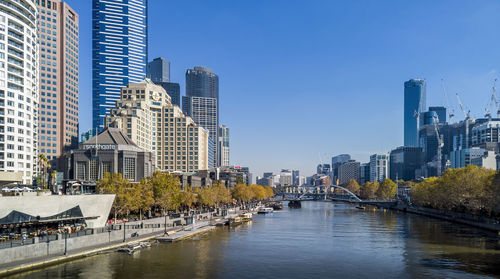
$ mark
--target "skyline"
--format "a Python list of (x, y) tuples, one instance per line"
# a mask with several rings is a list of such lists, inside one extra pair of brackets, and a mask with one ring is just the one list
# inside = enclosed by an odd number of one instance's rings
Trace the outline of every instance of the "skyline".
[[(289, 1), (238, 3), (169, 2), (149, 0), (149, 61), (161, 55), (171, 62), (171, 81), (181, 83), (181, 93), (185, 94), (185, 70), (197, 66), (209, 67), (220, 77), (220, 123), (231, 128), (231, 164), (248, 166), (255, 177), (265, 171), (276, 172), (283, 168), (299, 169), (302, 176), (311, 174), (320, 160), (319, 153), (327, 164), (333, 155), (348, 153), (356, 160), (367, 163), (369, 155), (389, 151), (403, 144), (403, 82), (412, 78), (426, 78), (428, 106), (445, 105), (440, 83), (441, 78), (445, 79), (449, 100), (455, 111), (456, 119), (463, 119), (454, 95), (457, 91), (473, 116), (482, 116), (490, 95), (494, 77), (498, 76), (496, 62), (500, 56), (494, 49), (500, 40), (489, 34), (495, 34), (494, 27), (500, 23), (494, 12), (500, 8), (500, 4), (493, 1), (474, 3), (447, 1), (436, 4), (427, 1), (416, 4), (395, 2), (388, 5), (373, 4), (366, 1), (342, 4), (319, 1), (303, 7), (299, 1)], [(68, 0), (69, 5), (80, 14), (80, 133), (91, 128), (91, 1)], [(165, 19), (162, 14), (165, 10), (178, 11), (169, 13), (170, 18)], [(280, 22), (274, 19), (279, 10)], [(204, 23), (203, 34), (199, 26), (200, 22)], [(302, 96), (310, 96), (305, 102)]]

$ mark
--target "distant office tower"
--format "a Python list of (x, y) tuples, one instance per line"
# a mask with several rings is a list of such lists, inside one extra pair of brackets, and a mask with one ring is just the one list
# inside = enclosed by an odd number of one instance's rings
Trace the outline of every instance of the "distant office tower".
[(334, 183), (338, 178), (339, 177), (338, 170), (339, 166), (351, 160), (351, 156), (348, 154), (342, 154), (332, 157), (332, 165), (333, 177)]
[(318, 164), (317, 169), (317, 174), (321, 174), (328, 175), (330, 174), (331, 170), (330, 164)]
[(39, 90), (38, 72), (39, 68), (39, 47), (37, 35), (37, 8), (34, 1), (20, 0), (0, 1), (0, 35), (1, 39), (0, 44), (0, 176), (0, 183), (5, 184), (11, 182), (16, 182), (30, 184), (36, 174), (37, 150), (37, 133)]
[(418, 131), (417, 120), (416, 113), (423, 113), (426, 109), (426, 85), (425, 80), (419, 79), (412, 79), (405, 82), (404, 85), (404, 146), (418, 146)]
[[(423, 112), (421, 119), (422, 120), (420, 123), (420, 127), (419, 131), (424, 125), (434, 125), (435, 121), (436, 123), (436, 118), (438, 117), (437, 113), (434, 111), (425, 111), (427, 112)], [(439, 122), (439, 120), (437, 120), (438, 124)]]
[[(79, 84), (79, 18), (77, 13), (66, 3), (59, 0), (43, 1), (37, 0), (36, 4), (39, 12), (38, 21), (38, 35), (40, 47), (40, 94), (38, 119), (39, 137), (39, 151), (50, 160), (56, 159), (62, 155), (65, 147), (75, 147), (78, 143), (79, 128), (78, 103), (79, 96), (78, 92)], [(55, 160), (52, 167), (58, 167)]]
[(338, 167), (338, 175), (339, 185), (343, 185), (347, 183), (352, 179), (357, 180), (355, 181), (359, 182), (359, 180), (360, 162), (356, 162), (355, 160), (348, 160), (350, 161), (344, 163)]
[(229, 128), (228, 127), (224, 125), (220, 125), (219, 128), (219, 134), (218, 147), (220, 151), (219, 154), (219, 158), (218, 165), (221, 166), (229, 166), (230, 164), (229, 156), (230, 152), (229, 132)]
[(92, 0), (92, 51), (93, 55), (92, 60), (93, 112), (93, 128), (103, 129), (105, 118), (110, 109), (114, 108), (116, 101), (120, 99), (120, 89), (130, 83), (139, 82), (146, 77), (147, 51), (147, 0)]
[(210, 142), (207, 130), (196, 123), (189, 117), (184, 115), (180, 108), (171, 104), (170, 98), (162, 87), (153, 83), (148, 78), (138, 83), (131, 83), (122, 89), (121, 100), (116, 103), (116, 107), (110, 111), (110, 115), (106, 119), (106, 125), (120, 128), (126, 136), (132, 140), (136, 145), (144, 150), (152, 152), (156, 159), (155, 165), (162, 171), (173, 171), (192, 172), (209, 169)]
[(370, 181), (375, 181), (382, 182), (384, 179), (389, 178), (389, 154), (375, 154), (370, 156)]
[[(213, 70), (206, 68), (197, 66), (192, 69), (188, 69), (186, 73), (186, 95), (182, 100), (182, 106), (185, 113), (192, 117), (194, 121), (209, 130), (210, 137), (216, 142), (218, 138), (219, 114), (219, 83), (218, 76), (211, 71)], [(218, 150), (216, 147), (214, 157), (216, 161), (218, 157)], [(217, 166), (217, 161), (213, 163)]]
[(162, 57), (158, 57), (158, 58), (153, 59), (153, 61), (149, 62), (147, 66), (147, 77), (151, 79), (154, 83), (158, 84), (160, 82), (170, 82), (170, 62), (166, 60), (166, 59)]
[(287, 169), (282, 169), (280, 175), (280, 185), (283, 186), (289, 186), (293, 185), (293, 181), (292, 171), (291, 171)]
[(293, 185), (299, 186), (301, 185), (299, 179), (299, 170), (292, 170), (292, 181)]
[(359, 184), (361, 185), (365, 183), (370, 181), (370, 163), (362, 163), (361, 165), (360, 163), (359, 178)]
[(429, 112), (433, 111), (434, 112), (437, 114), (439, 121), (439, 123), (446, 123), (447, 119), (446, 107), (429, 107)]
[(87, 141), (93, 137), (94, 132), (92, 130), (88, 130), (88, 131), (81, 134), (81, 138), (80, 143), (86, 142)]
[(170, 97), (171, 97), (172, 101), (172, 104), (181, 107), (180, 94), (180, 87), (179, 83), (167, 82), (159, 82), (155, 84), (157, 84), (162, 86)]
[(395, 181), (401, 179), (406, 181), (410, 181), (416, 179), (416, 171), (422, 167), (424, 163), (424, 154), (421, 147), (408, 147), (402, 146), (395, 149), (390, 152), (390, 174), (390, 178)]

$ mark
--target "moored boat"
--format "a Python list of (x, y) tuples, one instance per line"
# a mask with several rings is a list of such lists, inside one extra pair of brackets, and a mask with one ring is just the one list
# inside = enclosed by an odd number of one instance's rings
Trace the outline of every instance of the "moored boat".
[(232, 217), (234, 218), (230, 218), (229, 221), (229, 225), (232, 226), (236, 226), (242, 223), (243, 221), (241, 217)]
[(129, 254), (129, 255), (134, 253), (136, 251), (142, 248), (144, 248), (141, 244), (140, 242), (130, 243), (127, 247), (118, 248), (117, 251), (120, 252), (125, 252)]
[(271, 213), (274, 211), (273, 208), (267, 207), (262, 207), (258, 209), (258, 213), (260, 214), (264, 214)]
[(293, 208), (301, 208), (301, 201), (299, 200), (290, 200), (288, 204), (288, 207)]
[(251, 213), (243, 213), (245, 214), (241, 214), (240, 216), (242, 219), (242, 220), (246, 222), (247, 221), (252, 221), (253, 217), (253, 214)]
[(283, 206), (282, 202), (272, 202), (270, 203), (266, 206), (271, 207), (274, 209), (272, 210), (282, 210), (283, 208)]

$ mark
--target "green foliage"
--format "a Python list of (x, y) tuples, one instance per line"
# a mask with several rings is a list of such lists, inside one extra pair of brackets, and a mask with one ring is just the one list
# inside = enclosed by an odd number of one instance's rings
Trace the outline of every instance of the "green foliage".
[(360, 187), (358, 183), (355, 179), (351, 179), (345, 186), (346, 190), (347, 189), (356, 195), (359, 195), (360, 189)]
[(365, 199), (375, 199), (376, 197), (376, 193), (380, 185), (379, 182), (375, 181), (373, 182), (367, 182), (363, 184), (360, 190), (360, 198)]
[(233, 187), (233, 188), (231, 192), (234, 199), (239, 201), (242, 202), (246, 202), (250, 201), (253, 197), (253, 194), (250, 188), (244, 184), (240, 183)]
[(469, 165), (459, 169), (447, 169), (440, 178), (432, 177), (414, 185), (412, 188), (412, 193), (411, 197), (413, 202), (419, 205), (444, 210), (463, 212), (474, 214), (489, 215), (500, 215), (500, 201), (499, 197), (500, 191), (500, 175), (494, 171), (483, 168), (473, 165)]
[(386, 200), (394, 199), (395, 196), (397, 192), (397, 185), (391, 179), (385, 178), (378, 188), (375, 194), (377, 198), (377, 199)]

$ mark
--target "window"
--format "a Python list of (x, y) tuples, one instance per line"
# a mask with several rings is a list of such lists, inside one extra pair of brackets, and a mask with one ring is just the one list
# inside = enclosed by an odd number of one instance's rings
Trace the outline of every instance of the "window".
[(76, 178), (79, 180), (85, 180), (86, 174), (86, 162), (77, 162), (77, 171)]
[(135, 180), (135, 158), (124, 158), (124, 178), (126, 179)]

